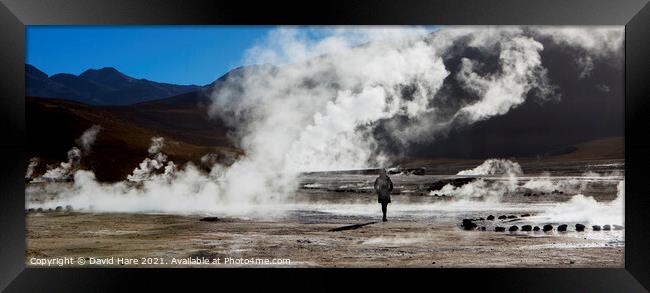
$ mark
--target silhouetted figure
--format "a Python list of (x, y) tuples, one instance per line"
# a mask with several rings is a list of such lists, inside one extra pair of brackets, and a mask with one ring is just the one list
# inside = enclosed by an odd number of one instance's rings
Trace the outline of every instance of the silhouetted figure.
[(382, 205), (383, 219), (382, 219), (385, 223), (387, 220), (386, 216), (387, 210), (387, 206), (391, 201), (390, 194), (393, 189), (393, 184), (389, 177), (388, 177), (385, 169), (381, 169), (379, 176), (375, 181), (374, 188), (377, 193), (378, 197), (378, 202)]

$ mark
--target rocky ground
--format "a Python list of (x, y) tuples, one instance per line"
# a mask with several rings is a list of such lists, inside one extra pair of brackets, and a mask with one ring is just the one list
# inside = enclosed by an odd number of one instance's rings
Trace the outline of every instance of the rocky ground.
[[(379, 207), (372, 205), (358, 205), (351, 207), (333, 205), (321, 207), (321, 211), (293, 211), (282, 217), (240, 218), (235, 217), (211, 218), (201, 221), (205, 217), (149, 214), (101, 214), (66, 212), (30, 213), (27, 217), (27, 264), (32, 257), (41, 258), (55, 257), (92, 258), (122, 257), (129, 258), (162, 258), (166, 266), (177, 266), (170, 264), (172, 258), (240, 258), (291, 259), (290, 266), (361, 267), (624, 267), (624, 230), (573, 232), (559, 232), (555, 229), (549, 232), (502, 232), (473, 230), (465, 231), (459, 225), (459, 220), (468, 214), (463, 212), (415, 210), (408, 212), (409, 205), (396, 205), (388, 223), (379, 222)], [(351, 215), (356, 210), (368, 210), (360, 216)], [(369, 224), (356, 228), (344, 228), (356, 224)], [(510, 213), (518, 209), (511, 207)]]
[[(611, 226), (610, 230), (595, 231), (591, 224), (600, 224), (602, 229), (606, 223), (585, 223), (585, 231), (576, 231), (576, 222), (563, 222), (539, 216), (556, 204), (568, 201), (574, 193), (567, 190), (544, 191), (519, 188), (503, 195), (497, 200), (486, 198), (461, 199), (450, 196), (433, 195), (436, 181), (459, 179), (453, 176), (391, 174), (395, 187), (389, 207), (388, 222), (381, 222), (380, 207), (369, 186), (376, 175), (362, 174), (312, 174), (302, 178), (300, 191), (286, 203), (258, 208), (252, 213), (223, 213), (183, 215), (144, 213), (96, 213), (63, 206), (59, 210), (33, 209), (26, 210), (27, 266), (40, 266), (33, 261), (66, 257), (76, 260), (84, 258), (85, 266), (121, 266), (115, 258), (141, 259), (139, 263), (124, 266), (280, 266), (303, 267), (624, 267), (624, 227)], [(581, 192), (601, 202), (607, 202), (616, 198), (617, 182), (623, 179), (621, 174), (594, 179), (593, 174), (562, 178), (580, 185)], [(227, 259), (290, 259), (290, 264), (269, 264), (223, 263)], [(548, 174), (528, 174), (519, 178), (519, 186), (524, 186), (526, 181), (547, 179)], [(183, 262), (196, 259), (207, 260), (220, 259), (221, 263), (201, 264)], [(89, 264), (93, 259), (111, 259), (113, 263)], [(527, 225), (540, 227), (540, 231), (521, 231)], [(35, 195), (27, 198), (37, 204), (45, 197)], [(552, 230), (543, 232), (543, 225), (552, 224)], [(567, 224), (567, 231), (557, 231), (561, 224)], [(77, 261), (64, 266), (80, 266)], [(483, 180), (503, 180), (487, 177)], [(506, 231), (495, 231), (499, 226)], [(462, 178), (458, 184), (467, 184)], [(515, 225), (517, 231), (508, 231)]]

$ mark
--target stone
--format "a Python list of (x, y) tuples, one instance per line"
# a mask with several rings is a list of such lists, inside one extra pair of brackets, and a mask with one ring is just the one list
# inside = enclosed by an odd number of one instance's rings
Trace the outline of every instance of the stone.
[(463, 219), (462, 222), (461, 226), (462, 226), (464, 230), (472, 230), (476, 228), (477, 226), (476, 222), (475, 224), (471, 219)]
[(601, 226), (597, 225), (593, 225), (592, 228), (593, 231), (599, 231), (601, 230)]
[(503, 219), (506, 219), (508, 217), (504, 215), (502, 215), (497, 218), (501, 220)]
[(616, 230), (623, 230), (624, 228), (623, 226), (619, 225), (613, 225), (613, 229)]
[(56, 212), (61, 212), (63, 209), (63, 207), (59, 206), (58, 205), (55, 209)]
[(579, 224), (579, 223), (575, 225), (575, 227), (576, 231), (577, 231), (581, 232), (585, 230), (585, 225)]
[(473, 181), (477, 179), (475, 178), (467, 177), (465, 178), (459, 178), (447, 179), (439, 180), (435, 182), (428, 187), (428, 191), (438, 191), (448, 184), (449, 184), (455, 187), (460, 187)]
[(518, 217), (514, 215), (510, 215), (506, 218), (511, 219), (517, 218)]
[(604, 225), (603, 228), (603, 230), (607, 231), (611, 230), (611, 226), (609, 225)]
[(66, 205), (65, 210), (69, 212), (73, 210), (73, 207), (70, 205)]
[(495, 226), (495, 231), (498, 232), (503, 232), (507, 229), (505, 227), (501, 227), (497, 226), (496, 228)]
[(563, 225), (559, 225), (557, 229), (559, 231), (566, 231), (567, 229), (567, 225), (565, 224), (561, 224)]
[(492, 215), (489, 215), (487, 218), (487, 220), (493, 220), (496, 218)]
[(540, 229), (540, 227), (539, 226), (535, 226), (533, 229), (533, 231), (539, 231)]
[(200, 221), (211, 222), (215, 222), (219, 221), (219, 218), (217, 217), (203, 217), (205, 218), (201, 218)]
[(552, 225), (544, 225), (543, 227), (543, 231), (546, 232), (550, 231), (554, 228), (553, 227)]
[(519, 230), (518, 226), (514, 225), (512, 226), (508, 229), (508, 230), (512, 232), (515, 231)]
[(522, 231), (530, 231), (532, 230), (532, 226), (530, 225), (523, 225), (521, 228)]

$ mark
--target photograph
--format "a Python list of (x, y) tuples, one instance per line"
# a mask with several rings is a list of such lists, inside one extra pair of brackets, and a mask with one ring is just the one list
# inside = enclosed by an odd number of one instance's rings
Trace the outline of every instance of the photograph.
[(317, 25), (26, 25), (24, 50), (24, 157), (19, 158), (24, 168), (25, 266), (29, 268), (571, 268), (625, 268), (626, 27), (622, 25)]

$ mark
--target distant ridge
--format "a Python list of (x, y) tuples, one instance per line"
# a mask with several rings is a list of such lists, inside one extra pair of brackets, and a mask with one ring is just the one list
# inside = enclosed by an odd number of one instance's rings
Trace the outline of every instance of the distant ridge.
[(93, 105), (125, 105), (170, 97), (183, 94), (197, 90), (203, 87), (195, 85), (179, 85), (150, 81), (146, 79), (137, 79), (129, 76), (112, 67), (107, 67), (99, 69), (90, 69), (77, 76), (72, 74), (60, 73), (49, 76), (45, 73), (32, 65), (26, 63), (25, 68), (26, 96), (31, 96), (68, 99)]

